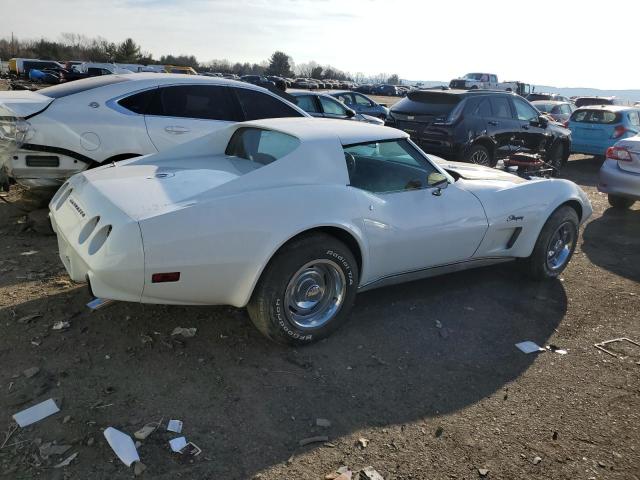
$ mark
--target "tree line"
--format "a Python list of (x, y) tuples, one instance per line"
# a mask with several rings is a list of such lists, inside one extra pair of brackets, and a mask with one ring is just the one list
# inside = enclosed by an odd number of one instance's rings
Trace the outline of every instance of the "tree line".
[(13, 57), (26, 58), (35, 58), (47, 60), (75, 60), (97, 62), (143, 64), (166, 64), (192, 67), (201, 72), (215, 72), (242, 75), (272, 75), (286, 77), (304, 77), (320, 79), (331, 79), (355, 81), (359, 83), (369, 82), (399, 84), (398, 76), (381, 73), (372, 76), (359, 72), (353, 74), (328, 65), (323, 66), (314, 61), (296, 65), (291, 57), (282, 51), (275, 51), (269, 59), (260, 63), (240, 62), (233, 62), (226, 59), (209, 61), (200, 63), (194, 55), (162, 55), (159, 59), (155, 59), (130, 37), (121, 42), (112, 42), (100, 37), (91, 38), (83, 35), (72, 33), (63, 33), (57, 42), (42, 38), (37, 40), (24, 40), (11, 37), (0, 39), (0, 59), (6, 60)]

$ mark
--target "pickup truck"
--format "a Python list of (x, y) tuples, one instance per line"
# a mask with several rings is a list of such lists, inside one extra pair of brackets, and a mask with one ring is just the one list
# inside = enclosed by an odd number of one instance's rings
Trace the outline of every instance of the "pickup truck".
[(449, 87), (453, 89), (471, 90), (474, 89), (486, 89), (511, 91), (523, 96), (527, 95), (532, 92), (531, 85), (517, 81), (499, 82), (496, 74), (484, 73), (469, 73), (463, 76), (463, 77), (451, 80)]

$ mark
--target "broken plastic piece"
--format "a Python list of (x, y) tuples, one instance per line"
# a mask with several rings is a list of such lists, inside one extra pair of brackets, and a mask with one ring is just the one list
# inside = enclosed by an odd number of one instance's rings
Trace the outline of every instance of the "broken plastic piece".
[(177, 437), (179, 438), (171, 439), (169, 443), (172, 451), (176, 453), (181, 453), (181, 452), (187, 445), (186, 438), (184, 437)]
[(179, 420), (175, 420), (171, 419), (168, 423), (167, 430), (168, 431), (176, 433), (181, 433), (183, 425), (183, 422)]
[(182, 455), (198, 456), (202, 451), (197, 445), (191, 442), (189, 442), (181, 451)]
[(53, 467), (57, 469), (65, 467), (69, 465), (78, 455), (80, 453), (76, 452), (75, 452), (64, 460), (58, 464)]
[(558, 348), (558, 347), (552, 344), (546, 346), (546, 349), (554, 353), (556, 353), (561, 355), (565, 355), (569, 352), (567, 350)]
[(515, 345), (519, 350), (526, 354), (537, 352), (544, 351), (544, 349), (532, 341), (526, 341), (515, 344)]
[(39, 421), (60, 411), (60, 410), (56, 404), (52, 399), (46, 401), (31, 407), (14, 415), (13, 418), (20, 427), (25, 427)]
[(195, 336), (197, 332), (197, 328), (192, 327), (190, 328), (177, 327), (172, 331), (171, 335), (174, 336), (179, 335), (185, 338), (191, 338)]
[(146, 440), (146, 438), (150, 435), (158, 428), (158, 424), (156, 423), (150, 423), (145, 425), (140, 429), (134, 433), (134, 437), (138, 440)]
[(114, 303), (116, 301), (108, 299), (95, 298), (85, 305), (92, 310), (97, 310), (108, 306)]
[(123, 463), (128, 467), (135, 462), (140, 461), (140, 459), (134, 443), (130, 436), (112, 427), (108, 427), (104, 432), (104, 436), (114, 452)]

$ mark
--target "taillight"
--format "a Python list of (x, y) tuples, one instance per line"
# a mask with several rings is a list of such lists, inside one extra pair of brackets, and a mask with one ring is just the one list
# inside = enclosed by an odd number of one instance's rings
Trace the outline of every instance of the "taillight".
[(613, 135), (613, 138), (620, 138), (623, 134), (627, 132), (627, 130), (623, 125), (619, 125), (615, 127)]
[(180, 272), (167, 272), (165, 273), (158, 273), (152, 274), (152, 283), (176, 282), (180, 280)]
[(569, 120), (566, 120), (563, 124), (563, 125), (565, 128), (569, 128)]
[(632, 160), (630, 152), (626, 149), (622, 147), (618, 147), (614, 146), (608, 148), (606, 154), (606, 158), (619, 161), (631, 162)]

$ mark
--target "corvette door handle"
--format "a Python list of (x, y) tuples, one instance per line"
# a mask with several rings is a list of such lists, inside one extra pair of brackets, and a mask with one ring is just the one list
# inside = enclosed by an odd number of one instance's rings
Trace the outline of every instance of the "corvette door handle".
[(163, 130), (168, 133), (178, 135), (188, 133), (190, 132), (190, 129), (180, 126), (168, 126)]
[(499, 122), (495, 121), (488, 121), (488, 124), (492, 126), (499, 126)]

